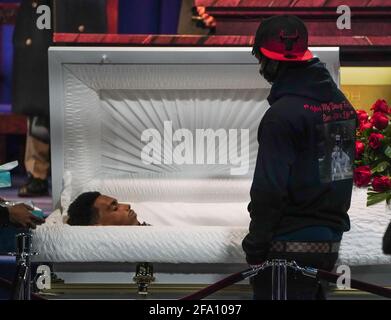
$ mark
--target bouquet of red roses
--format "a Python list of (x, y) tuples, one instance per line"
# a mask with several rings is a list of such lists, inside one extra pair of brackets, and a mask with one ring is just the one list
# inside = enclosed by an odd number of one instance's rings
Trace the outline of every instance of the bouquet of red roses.
[(370, 117), (365, 110), (358, 110), (357, 113), (359, 124), (356, 135), (356, 148), (354, 178), (354, 182), (357, 187), (368, 187), (368, 192), (367, 205), (369, 206), (385, 200), (389, 204), (391, 200), (391, 127), (389, 119), (391, 114), (391, 110), (385, 100), (378, 100), (371, 106), (372, 114)]

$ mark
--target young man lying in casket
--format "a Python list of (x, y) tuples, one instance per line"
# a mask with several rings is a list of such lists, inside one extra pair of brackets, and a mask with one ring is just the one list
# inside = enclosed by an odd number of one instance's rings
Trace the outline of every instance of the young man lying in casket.
[(67, 224), (75, 226), (88, 226), (92, 225), (99, 226), (149, 226), (146, 222), (141, 223), (138, 221), (136, 212), (132, 210), (130, 205), (120, 203), (115, 199), (109, 196), (100, 194), (99, 192), (87, 192), (78, 196), (69, 207), (68, 212), (68, 217)]

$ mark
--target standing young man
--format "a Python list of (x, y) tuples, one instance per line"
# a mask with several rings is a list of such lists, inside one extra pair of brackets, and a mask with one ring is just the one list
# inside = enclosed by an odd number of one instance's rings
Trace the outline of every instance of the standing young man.
[[(333, 269), (338, 256), (338, 251), (343, 232), (350, 230), (350, 224), (347, 212), (350, 206), (353, 179), (352, 168), (354, 156), (356, 117), (355, 111), (333, 80), (323, 63), (308, 50), (308, 32), (303, 22), (298, 17), (285, 15), (273, 17), (263, 20), (256, 33), (253, 53), (259, 61), (261, 74), (272, 86), (268, 100), (271, 107), (262, 119), (258, 132), (259, 149), (251, 192), (251, 202), (248, 207), (251, 218), (248, 234), (243, 241), (243, 246), (249, 265), (257, 265), (269, 259), (279, 259), (294, 260), (300, 265), (329, 270)], [(317, 281), (288, 270), (288, 299), (310, 299), (323, 298), (321, 287)], [(271, 272), (270, 268), (251, 279), (255, 299), (271, 299)], [(343, 175), (335, 173), (334, 163), (332, 155), (335, 148), (345, 153), (349, 163), (345, 165)]]

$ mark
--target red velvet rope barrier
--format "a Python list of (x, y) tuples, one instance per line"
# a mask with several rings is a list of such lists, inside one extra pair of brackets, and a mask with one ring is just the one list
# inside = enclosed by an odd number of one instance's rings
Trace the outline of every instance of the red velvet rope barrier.
[(242, 280), (243, 280), (248, 277), (246, 274), (254, 269), (247, 269), (247, 270), (233, 274), (207, 287), (201, 290), (180, 299), (178, 300), (199, 300), (214, 293), (215, 292), (231, 285)]
[[(352, 279), (351, 280), (351, 286), (352, 288), (364, 291), (371, 293), (391, 299), (391, 289), (386, 288), (375, 285), (360, 281)], [(317, 279), (322, 279), (332, 283), (337, 283), (337, 281), (340, 276), (340, 275), (326, 271), (322, 270), (318, 270), (317, 275)]]
[[(185, 297), (179, 300), (199, 300), (211, 295), (211, 294), (235, 283), (245, 279), (255, 273), (251, 273), (252, 269), (248, 269), (246, 270), (229, 276), (203, 289)], [(351, 279), (351, 288), (368, 292), (377, 295), (391, 299), (391, 289), (386, 288), (378, 286), (357, 280)], [(340, 275), (322, 270), (316, 270), (315, 268), (316, 272), (316, 278), (325, 280), (331, 283), (336, 283)]]
[[(254, 269), (246, 269), (245, 271), (239, 272), (231, 275), (219, 281), (183, 298), (178, 300), (200, 300), (218, 291), (245, 279), (254, 274)], [(351, 288), (367, 292), (384, 297), (391, 299), (391, 289), (386, 288), (353, 279), (351, 279)], [(317, 270), (316, 277), (319, 281), (321, 279), (336, 284), (338, 279), (341, 275), (322, 270)], [(10, 281), (0, 278), (0, 286), (5, 287), (8, 289), (12, 289), (12, 284)], [(46, 300), (46, 299), (37, 294), (32, 293), (31, 295), (33, 300)]]

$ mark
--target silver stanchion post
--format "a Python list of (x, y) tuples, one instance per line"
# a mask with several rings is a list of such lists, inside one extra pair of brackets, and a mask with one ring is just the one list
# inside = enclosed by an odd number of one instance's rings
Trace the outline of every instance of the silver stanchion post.
[(13, 290), (12, 297), (15, 300), (31, 300), (31, 258), (32, 240), (31, 242), (32, 237), (30, 231), (26, 231), (16, 235), (16, 272)]
[(272, 268), (272, 300), (287, 300), (287, 268), (288, 264), (286, 260), (280, 260), (276, 259), (278, 260), (273, 260), (271, 264)]

